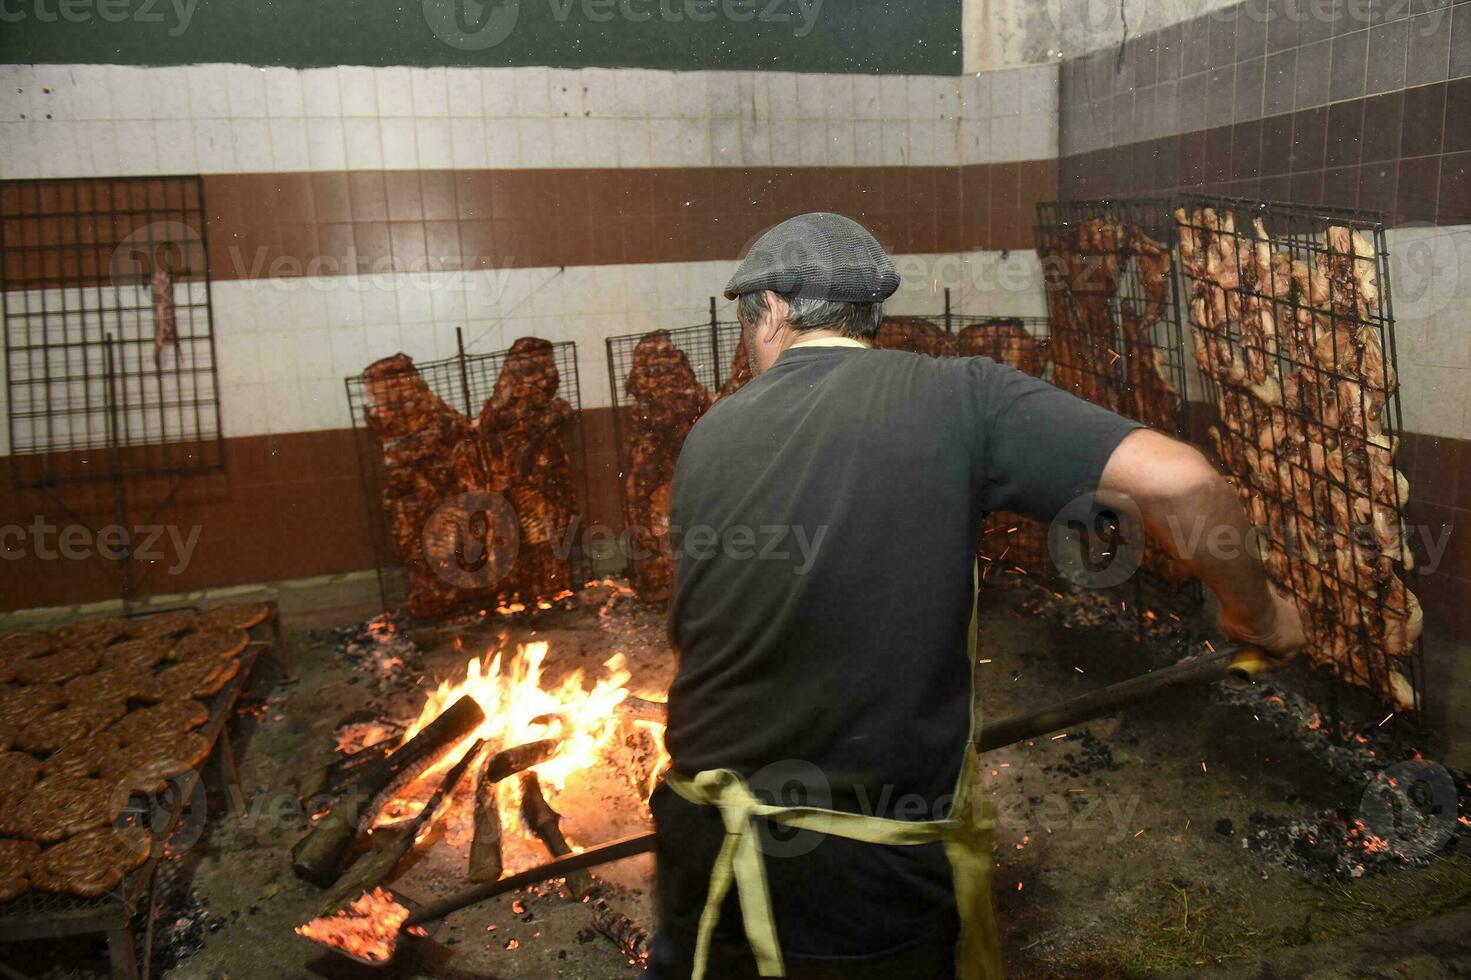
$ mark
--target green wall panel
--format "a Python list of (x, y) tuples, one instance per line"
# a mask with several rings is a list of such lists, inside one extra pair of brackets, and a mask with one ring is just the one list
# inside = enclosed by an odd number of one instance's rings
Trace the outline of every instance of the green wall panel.
[(598, 66), (679, 69), (760, 69), (821, 72), (959, 74), (961, 65), (961, 0), (615, 0), (184, 0), (0, 0), (0, 63), (110, 63), (152, 65), (222, 62), (309, 67), (336, 65)]

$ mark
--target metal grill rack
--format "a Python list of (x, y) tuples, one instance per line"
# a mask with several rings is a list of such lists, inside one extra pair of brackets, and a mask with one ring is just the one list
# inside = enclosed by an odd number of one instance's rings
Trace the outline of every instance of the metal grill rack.
[[(1051, 330), (1052, 382), (1063, 389), (1178, 438), (1190, 438), (1188, 390), (1189, 377), (1175, 268), (1175, 228), (1170, 203), (1162, 199), (1040, 202), (1037, 206), (1039, 252), (1043, 265)], [(1182, 612), (1203, 602), (1201, 587), (1158, 547), (1146, 541), (1139, 570), (1133, 578), (1135, 610), (1141, 618), (1157, 610)]]
[[(32, 487), (151, 474), (182, 474), (221, 468), (223, 456), (215, 366), (202, 179), (198, 176), (0, 181), (0, 268), (7, 369), (7, 391), (12, 474), (16, 486)], [(155, 354), (156, 297), (171, 296), (178, 339)]]
[[(626, 527), (625, 539), (628, 570), (646, 593), (658, 593), (660, 586), (653, 583), (661, 574), (656, 555), (643, 553), (654, 545), (647, 535), (639, 532), (628, 484), (634, 469), (633, 451), (635, 399), (628, 392), (627, 381), (635, 366), (635, 351), (651, 332), (610, 337), (606, 341), (615, 438), (618, 454), (620, 499)], [(739, 335), (739, 324), (720, 321), (717, 316), (716, 298), (710, 300), (710, 320), (706, 323), (663, 331), (672, 345), (683, 353), (696, 381), (706, 390), (713, 401), (728, 373)], [(677, 458), (681, 445), (665, 446), (669, 459)]]
[[(156, 904), (153, 893), (159, 864), (167, 852), (165, 847), (199, 788), (207, 759), (169, 784), (173, 794), (170, 807), (162, 811), (153, 798), (133, 796), (124, 812), (149, 815), (155, 843), (147, 861), (106, 896), (87, 898), (31, 890), (6, 903), (0, 903), (0, 944), (43, 938), (97, 934), (106, 936), (113, 977), (119, 980), (138, 980), (141, 960), (143, 976), (150, 974)], [(278, 607), (272, 601), (269, 618), (250, 630), (251, 643), (241, 655), (240, 673), (212, 700), (208, 721), (197, 731), (209, 744), (210, 757), (219, 758), (223, 781), (239, 784), (227, 725), (262, 653), (272, 653), (283, 671), (290, 671)], [(135, 918), (141, 918), (144, 932), (141, 952), (134, 942)]]
[[(1265, 565), (1276, 586), (1291, 595), (1309, 623), (1309, 657), (1332, 674), (1403, 709), (1419, 710), (1424, 677), (1419, 604), (1408, 587), (1413, 559), (1403, 513), (1410, 487), (1393, 462), (1401, 428), (1387, 244), (1382, 220), (1360, 212), (1191, 195), (1181, 198), (1180, 248), (1196, 354), (1210, 396), (1221, 416), (1210, 432), (1216, 453), (1234, 478), (1255, 525), (1264, 527)], [(1339, 721), (1338, 686), (1329, 684), (1329, 713)]]
[[(368, 392), (365, 373), (345, 378), (357, 454), (367, 503), (382, 606), (385, 611), (402, 609), (408, 595), (408, 568), (393, 541), (384, 495), (387, 484), (383, 444), (367, 422)], [(493, 391), (510, 351), (470, 354), (464, 351), (462, 334), (457, 330), (458, 354), (449, 358), (414, 363), (413, 369), (436, 397), (463, 415), (467, 424), (474, 422)], [(572, 526), (578, 528), (587, 511), (586, 454), (585, 434), (581, 414), (580, 387), (575, 342), (552, 343), (552, 354), (559, 376), (557, 395), (568, 402), (573, 412), (562, 432), (563, 446), (571, 461), (574, 480), (575, 509)], [(582, 580), (590, 572), (587, 557), (580, 547), (572, 547), (568, 557), (573, 582)], [(484, 603), (484, 591), (465, 590), (464, 605)]]

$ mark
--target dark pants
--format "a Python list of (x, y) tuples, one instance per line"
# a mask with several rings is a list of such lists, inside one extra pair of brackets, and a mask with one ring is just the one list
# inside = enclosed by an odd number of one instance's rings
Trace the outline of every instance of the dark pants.
[[(811, 960), (789, 956), (785, 958), (787, 977), (793, 980), (946, 980), (955, 976), (956, 954), (956, 937), (949, 936), (942, 939), (920, 942), (897, 952), (869, 958)], [(677, 927), (662, 929), (655, 937), (645, 980), (687, 980), (691, 975), (696, 936)], [(752, 953), (744, 941), (717, 939), (713, 940), (706, 975), (709, 980), (754, 980), (759, 977)]]

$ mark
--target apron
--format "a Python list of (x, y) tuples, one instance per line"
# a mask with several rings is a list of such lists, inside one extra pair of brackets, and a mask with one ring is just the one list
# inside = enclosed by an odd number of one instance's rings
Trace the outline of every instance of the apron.
[[(994, 862), (991, 840), (995, 823), (988, 800), (979, 780), (979, 762), (973, 743), (977, 726), (973, 707), (971, 731), (966, 738), (950, 816), (944, 820), (904, 821), (813, 807), (766, 805), (756, 798), (739, 774), (727, 769), (706, 770), (691, 776), (670, 772), (664, 779), (674, 792), (691, 803), (718, 807), (726, 834), (713, 868), (708, 895), (699, 923), (692, 980), (703, 980), (713, 932), (732, 882), (737, 887), (744, 929), (761, 976), (786, 976), (772, 912), (765, 867), (753, 818), (760, 817), (781, 825), (881, 845), (914, 845), (941, 842), (950, 864), (961, 932), (956, 951), (957, 980), (997, 980), (1002, 977), (999, 940), (989, 883)], [(973, 705), (977, 635), (976, 609), (973, 604), (968, 640)]]

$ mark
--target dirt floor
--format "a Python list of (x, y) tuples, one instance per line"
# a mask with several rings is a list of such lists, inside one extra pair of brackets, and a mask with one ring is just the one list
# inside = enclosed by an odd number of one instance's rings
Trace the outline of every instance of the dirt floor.
[[(1374, 768), (1406, 758), (1413, 735), (1369, 724), (1373, 739), (1347, 752), (1332, 747), (1305, 707), (1273, 686), (1240, 695), (1194, 689), (1066, 733), (987, 754), (987, 784), (998, 809), (996, 895), (1010, 975), (1025, 977), (1196, 975), (1209, 964), (1225, 963), (1218, 976), (1455, 976), (1471, 958), (1471, 936), (1454, 930), (1423, 946), (1392, 947), (1396, 924), (1471, 908), (1471, 859), (1465, 825), (1455, 824), (1413, 863), (1387, 859), (1350, 833), (1341, 847), (1326, 841), (1364, 812), (1363, 784)], [(579, 668), (595, 678), (613, 653), (628, 658), (634, 692), (662, 691), (673, 672), (659, 611), (625, 601), (600, 618), (594, 605), (473, 621), (464, 628), (412, 633), (421, 650), (391, 680), (371, 657), (343, 653), (354, 623), (289, 624), (299, 675), (285, 684), (263, 675), (236, 728), (241, 787), (209, 795), (209, 821), (175, 843), (180, 856), (168, 865), (154, 972), (178, 980), (285, 977), (613, 978), (639, 975), (611, 943), (588, 929), (587, 910), (550, 887), (515, 894), (452, 915), (439, 932), (385, 971), (369, 971), (327, 955), (292, 933), (321, 900), (321, 893), (292, 875), (287, 852), (308, 825), (300, 799), (335, 754), (334, 727), (356, 718), (411, 720), (438, 679), (462, 677), (466, 657), (499, 646), (545, 639), (553, 678)], [(1117, 629), (1063, 625), (1070, 616), (1037, 615), (1029, 589), (988, 589), (978, 688), (987, 718), (1049, 703), (1167, 662), (1192, 638), (1156, 643), (1150, 654)], [(627, 773), (570, 782), (560, 801), (569, 839), (585, 846), (642, 828), (647, 814)], [(466, 829), (442, 827), (395, 885), (417, 899), (435, 898), (463, 882)], [(650, 858), (630, 859), (601, 873), (614, 905), (637, 920), (651, 923)], [(512, 869), (544, 859), (525, 848), (507, 856)], [(83, 966), (93, 951), (80, 943), (67, 967)], [(44, 961), (22, 957), (26, 975), (42, 976)]]

